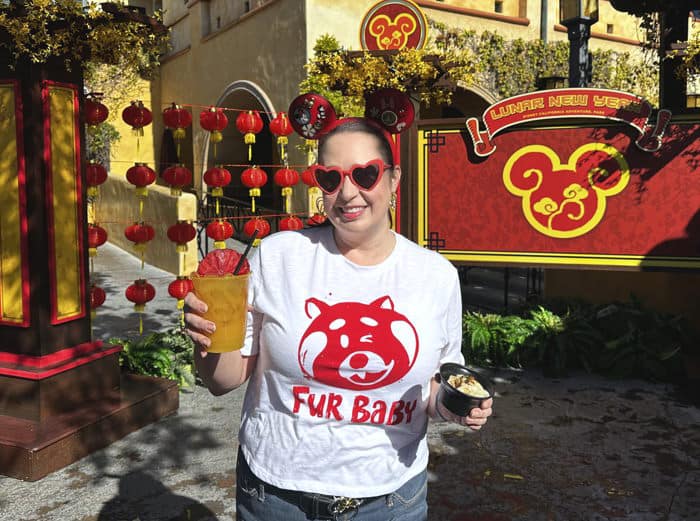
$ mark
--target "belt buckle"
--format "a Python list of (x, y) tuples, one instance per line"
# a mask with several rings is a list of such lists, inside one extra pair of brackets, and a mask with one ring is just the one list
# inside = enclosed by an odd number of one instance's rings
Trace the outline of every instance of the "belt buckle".
[(355, 510), (361, 505), (362, 501), (357, 499), (345, 497), (334, 497), (332, 502), (329, 504), (328, 509), (331, 514), (336, 515), (343, 514), (350, 511)]

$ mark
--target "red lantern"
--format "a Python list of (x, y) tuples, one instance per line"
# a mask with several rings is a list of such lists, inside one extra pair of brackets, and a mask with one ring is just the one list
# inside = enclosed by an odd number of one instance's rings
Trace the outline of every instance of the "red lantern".
[(311, 204), (315, 201), (316, 213), (307, 219), (307, 225), (314, 226), (319, 224), (325, 221), (325, 216), (317, 212), (321, 207), (322, 202), (321, 197), (321, 192), (317, 185), (313, 172), (312, 168), (308, 168), (302, 172), (301, 179), (304, 184), (308, 186), (307, 192), (308, 196), (308, 200)]
[(231, 175), (228, 170), (220, 166), (216, 166), (211, 168), (204, 173), (204, 181), (207, 185), (212, 187), (212, 194), (215, 198), (216, 206), (216, 215), (218, 216), (220, 212), (220, 198), (223, 197), (223, 187), (228, 185), (231, 181)]
[(186, 135), (186, 128), (190, 126), (192, 122), (192, 116), (190, 112), (173, 102), (171, 106), (167, 108), (163, 112), (163, 121), (165, 126), (173, 131), (173, 138), (177, 141), (184, 139)]
[(248, 110), (239, 114), (236, 119), (236, 127), (244, 136), (244, 141), (248, 146), (248, 160), (250, 161), (252, 157), (252, 146), (256, 141), (255, 135), (261, 131), (263, 127), (263, 122), (258, 111), (254, 110)]
[(208, 109), (200, 112), (200, 126), (204, 129), (210, 132), (210, 142), (214, 145), (213, 150), (214, 157), (216, 154), (216, 144), (221, 142), (223, 139), (222, 131), (228, 126), (228, 119), (223, 110), (212, 106)]
[(196, 237), (196, 229), (192, 224), (186, 221), (178, 221), (177, 223), (170, 226), (167, 231), (167, 235), (170, 240), (176, 243), (176, 251), (179, 253), (185, 253), (188, 249), (187, 244)]
[(233, 236), (233, 226), (227, 221), (220, 219), (212, 222), (207, 225), (206, 230), (206, 235), (214, 240), (214, 248), (223, 249), (226, 247), (225, 240)]
[(280, 231), (293, 230), (299, 230), (303, 228), (303, 224), (302, 220), (295, 216), (288, 216), (280, 220), (279, 227)]
[(88, 125), (97, 125), (104, 122), (107, 118), (109, 114), (108, 108), (101, 102), (102, 94), (98, 93), (92, 93), (87, 95), (84, 103), (85, 119)]
[(97, 255), (97, 248), (103, 245), (107, 240), (107, 232), (103, 228), (98, 225), (94, 224), (88, 224), (88, 236), (89, 256), (93, 257), (93, 256)]
[(293, 132), (293, 128), (290, 122), (286, 112), (279, 112), (275, 118), (270, 123), (270, 129), (271, 133), (277, 136), (277, 143), (280, 147), (280, 158), (285, 162), (287, 155), (284, 147), (288, 144), (288, 136)]
[(134, 281), (134, 283), (127, 287), (125, 294), (126, 298), (135, 304), (134, 307), (135, 311), (140, 312), (144, 312), (146, 303), (152, 300), (155, 296), (155, 288), (144, 279), (139, 279)]
[(252, 237), (256, 229), (258, 233), (253, 243), (254, 247), (258, 245), (261, 239), (270, 234), (270, 225), (267, 220), (263, 219), (259, 217), (255, 217), (247, 221), (244, 227), (244, 232), (248, 237)]
[(184, 316), (184, 306), (185, 302), (184, 299), (189, 292), (194, 291), (194, 285), (191, 279), (184, 276), (178, 276), (175, 280), (170, 283), (168, 287), (168, 292), (172, 297), (177, 299), (177, 309), (181, 311), (181, 326), (185, 327)]
[(299, 175), (296, 170), (286, 167), (276, 171), (274, 175), (274, 183), (282, 187), (282, 195), (285, 200), (285, 212), (290, 213), (292, 189), (292, 186), (296, 185), (299, 181)]
[(122, 111), (122, 117), (123, 121), (132, 127), (132, 128), (139, 136), (143, 136), (143, 128), (152, 122), (152, 114), (150, 110), (144, 106), (142, 100), (138, 100), (130, 102), (132, 103)]
[(307, 225), (310, 226), (317, 226), (324, 223), (326, 220), (326, 216), (322, 214), (318, 213), (316, 213), (307, 219)]
[(148, 196), (148, 190), (146, 187), (154, 182), (156, 178), (155, 172), (145, 163), (136, 163), (127, 170), (126, 177), (129, 183), (133, 184), (136, 188), (135, 192), (137, 196), (144, 197)]
[(216, 166), (209, 169), (205, 172), (203, 177), (206, 184), (209, 186), (213, 187), (212, 194), (215, 197), (223, 197), (223, 187), (228, 185), (231, 181), (231, 175), (228, 170), (220, 166)]
[(127, 239), (134, 243), (134, 249), (143, 255), (147, 245), (155, 236), (155, 231), (153, 227), (147, 224), (141, 223), (134, 223), (126, 228), (124, 233)]
[(94, 318), (96, 309), (103, 305), (106, 299), (106, 295), (105, 291), (101, 288), (93, 284), (90, 288), (90, 299), (91, 317)]
[(193, 282), (187, 277), (183, 276), (179, 276), (168, 285), (168, 292), (172, 297), (177, 299), (177, 309), (183, 310), (184, 306), (184, 299), (188, 293), (194, 290)]
[(171, 106), (163, 110), (163, 121), (166, 128), (172, 129), (173, 138), (176, 143), (176, 154), (179, 161), (180, 158), (180, 143), (186, 136), (186, 128), (190, 126), (192, 122), (192, 116), (190, 112), (173, 102)]
[(301, 177), (302, 182), (306, 185), (310, 187), (315, 187), (316, 185), (317, 187), (315, 178), (313, 174), (313, 170), (310, 168), (308, 168), (302, 172)]
[(261, 187), (267, 183), (267, 176), (266, 172), (257, 166), (253, 166), (244, 170), (241, 175), (241, 181), (243, 185), (249, 188), (249, 195), (251, 198), (251, 209), (252, 213), (255, 213), (255, 197), (260, 197), (261, 193), (260, 187)]
[(94, 197), (98, 195), (97, 187), (105, 182), (108, 176), (106, 169), (101, 164), (91, 160), (86, 167), (86, 181), (88, 186), (87, 193), (90, 196)]
[(165, 169), (162, 174), (163, 179), (170, 185), (170, 193), (174, 196), (180, 196), (182, 193), (182, 188), (192, 182), (192, 172), (182, 164), (176, 164)]
[(146, 303), (152, 300), (155, 296), (155, 288), (144, 279), (138, 279), (126, 289), (125, 293), (127, 300), (136, 303), (135, 310), (141, 312), (144, 308)]

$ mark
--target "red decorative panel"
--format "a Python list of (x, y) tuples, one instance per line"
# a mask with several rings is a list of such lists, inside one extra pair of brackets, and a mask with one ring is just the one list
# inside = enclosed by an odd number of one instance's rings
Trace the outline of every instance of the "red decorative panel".
[[(480, 156), (476, 153), (472, 130), (438, 125), (420, 126), (418, 130), (419, 184), (418, 240), (425, 246), (437, 249), (452, 260), (473, 264), (487, 263), (586, 266), (626, 269), (666, 268), (700, 269), (700, 121), (673, 121), (641, 128), (630, 124), (599, 122), (593, 127), (589, 120), (584, 123), (568, 121), (568, 125), (511, 128), (491, 138), (492, 150)], [(647, 146), (651, 140), (658, 140), (658, 146)], [(648, 136), (640, 144), (640, 135)]]

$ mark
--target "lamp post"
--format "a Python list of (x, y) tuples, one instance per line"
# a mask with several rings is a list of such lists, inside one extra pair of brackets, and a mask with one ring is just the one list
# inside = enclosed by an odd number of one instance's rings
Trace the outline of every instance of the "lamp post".
[(598, 21), (598, 0), (560, 0), (560, 21), (567, 29), (570, 44), (569, 67), (569, 87), (586, 87), (589, 80), (591, 62), (588, 47), (588, 40), (590, 36), (590, 26)]

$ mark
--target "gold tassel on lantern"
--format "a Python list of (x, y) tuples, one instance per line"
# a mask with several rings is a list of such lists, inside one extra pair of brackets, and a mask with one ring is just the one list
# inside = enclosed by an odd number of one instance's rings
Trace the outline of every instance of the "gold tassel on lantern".
[(213, 157), (217, 157), (217, 144), (222, 142), (223, 140), (223, 134), (219, 131), (212, 131), (210, 134), (210, 142), (212, 143), (213, 147)]
[(253, 133), (246, 133), (244, 136), (244, 143), (249, 146), (248, 147), (248, 161), (250, 162), (252, 159), (252, 145), (255, 144), (256, 140), (256, 135)]
[(212, 189), (212, 195), (215, 199), (215, 214), (218, 218), (220, 215), (220, 198), (223, 197), (223, 189), (220, 187), (216, 187)]
[(260, 188), (254, 188), (249, 190), (249, 195), (251, 198), (251, 211), (253, 214), (256, 213), (255, 199), (256, 197), (260, 197), (261, 193), (261, 192)]
[(289, 214), (290, 213), (291, 213), (290, 207), (291, 209), (291, 202), (292, 188), (290, 187), (286, 187), (282, 188), (281, 193), (285, 200), (284, 203), (285, 209), (285, 213)]

